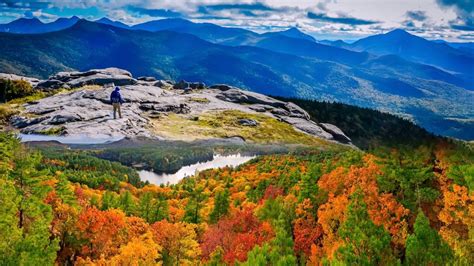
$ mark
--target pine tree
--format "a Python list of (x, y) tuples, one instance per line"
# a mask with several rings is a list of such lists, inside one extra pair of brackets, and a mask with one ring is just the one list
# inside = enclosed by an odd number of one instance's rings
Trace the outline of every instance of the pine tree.
[(397, 264), (390, 246), (391, 236), (386, 232), (382, 226), (376, 226), (370, 218), (367, 211), (367, 207), (363, 199), (363, 194), (359, 191), (357, 191), (351, 196), (352, 200), (348, 207), (347, 217), (345, 222), (341, 226), (338, 232), (341, 238), (344, 240), (345, 244), (337, 250), (336, 255), (337, 261), (350, 265), (388, 265)]
[(138, 212), (139, 216), (143, 218), (148, 222), (150, 222), (151, 218), (153, 203), (153, 198), (151, 193), (149, 192), (144, 194), (140, 197), (140, 199), (138, 207)]
[(120, 195), (120, 207), (127, 215), (131, 215), (134, 213), (135, 209), (135, 203), (132, 195), (130, 191), (126, 191)]
[(229, 193), (228, 189), (223, 190), (225, 191), (221, 191), (217, 193), (215, 199), (214, 204), (214, 208), (211, 214), (210, 215), (210, 219), (211, 223), (215, 223), (223, 216), (227, 215), (229, 211), (230, 200), (229, 197)]
[[(47, 170), (40, 171), (38, 170), (42, 157), (38, 154), (33, 154), (20, 146), (17, 140), (10, 136), (1, 135), (1, 139), (6, 142), (0, 145), (0, 154), (7, 155), (1, 160), (8, 163), (1, 167), (0, 180), (0, 199), (2, 207), (0, 207), (0, 230), (2, 234), (0, 240), (0, 252), (3, 262), (8, 265), (53, 265), (58, 247), (58, 240), (52, 237), (49, 230), (53, 217), (51, 205), (44, 204), (44, 200), (51, 187), (46, 184), (53, 178)], [(8, 152), (4, 149), (13, 149)]]
[(292, 265), (297, 265), (297, 260), (293, 253), (294, 245), (292, 237), (287, 231), (285, 223), (284, 214), (282, 213), (278, 219), (278, 220), (274, 222), (275, 226), (275, 230), (276, 234), (273, 240), (261, 246), (255, 246), (248, 254), (247, 261), (241, 265), (249, 266), (258, 265), (258, 266), (275, 265), (287, 266)]
[(428, 219), (420, 209), (414, 225), (414, 233), (408, 236), (406, 243), (406, 265), (446, 265), (453, 261), (453, 253), (449, 246), (444, 242), (437, 232), (437, 231), (430, 227)]

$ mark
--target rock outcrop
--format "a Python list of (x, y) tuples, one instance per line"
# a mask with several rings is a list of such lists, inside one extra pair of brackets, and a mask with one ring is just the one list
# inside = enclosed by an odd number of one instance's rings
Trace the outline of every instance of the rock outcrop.
[(29, 82), (34, 88), (40, 81), (41, 80), (34, 78), (26, 77), (13, 74), (0, 73), (0, 79), (11, 80), (23, 80)]
[[(202, 83), (181, 81), (175, 84), (170, 81), (158, 80), (148, 77), (143, 77), (138, 81), (127, 71), (114, 68), (96, 69), (84, 72), (60, 72), (46, 81), (39, 81), (37, 88), (44, 90), (52, 90), (59, 87), (66, 87), (75, 88), (90, 84), (103, 85), (111, 83), (121, 86), (121, 92), (125, 102), (122, 107), (123, 119), (112, 120), (112, 110), (109, 100), (110, 94), (113, 88), (108, 86), (74, 90), (68, 93), (61, 93), (33, 102), (24, 105), (24, 111), (11, 119), (11, 124), (23, 133), (30, 133), (59, 132), (72, 135), (77, 134), (135, 137), (140, 136), (160, 138), (155, 136), (149, 125), (150, 119), (175, 114), (189, 116), (191, 120), (206, 112), (215, 111), (236, 110), (247, 113), (268, 115), (289, 124), (299, 131), (320, 138), (346, 143), (350, 143), (350, 139), (336, 126), (329, 124), (318, 124), (310, 120), (308, 113), (294, 103), (281, 101), (264, 95), (221, 84), (207, 87)], [(259, 123), (255, 120), (236, 117), (236, 123), (243, 126), (258, 128)]]

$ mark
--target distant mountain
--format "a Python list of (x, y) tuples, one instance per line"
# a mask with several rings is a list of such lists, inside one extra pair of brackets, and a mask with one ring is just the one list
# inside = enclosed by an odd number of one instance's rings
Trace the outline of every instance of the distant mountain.
[(304, 33), (297, 28), (295, 27), (290, 28), (290, 29), (283, 31), (272, 32), (264, 34), (264, 36), (267, 35), (280, 35), (288, 37), (297, 39), (301, 39), (314, 42), (316, 41), (315, 38), (305, 33)]
[(130, 26), (119, 21), (114, 21), (106, 17), (104, 17), (102, 18), (95, 21), (95, 22), (103, 24), (110, 25), (115, 27), (129, 29), (130, 27)]
[(278, 52), (290, 54), (299, 56), (316, 58), (317, 59), (337, 62), (350, 65), (359, 64), (366, 61), (371, 56), (367, 53), (356, 52), (335, 47), (321, 44), (303, 39), (292, 38), (282, 35), (278, 35), (261, 39), (253, 45), (262, 48)]
[(474, 56), (474, 42), (447, 42), (443, 40), (435, 40), (434, 42), (447, 44), (448, 45), (461, 51), (465, 53), (467, 53)]
[(425, 64), (432, 65), (450, 71), (472, 75), (474, 72), (474, 57), (468, 54), (462, 52), (446, 44), (433, 42), (411, 34), (403, 30), (398, 29), (387, 33), (368, 37), (357, 41), (350, 45), (349, 48), (355, 51), (364, 51), (379, 55), (383, 55), (394, 54), (408, 60)]
[(318, 43), (332, 46), (341, 48), (345, 48), (349, 46), (350, 46), (350, 44), (345, 42), (342, 40), (321, 40), (316, 42), (318, 42)]
[(138, 30), (143, 30), (155, 32), (164, 30), (190, 34), (197, 36), (202, 39), (215, 43), (231, 44), (240, 43), (237, 39), (244, 38), (249, 38), (246, 36), (255, 37), (259, 35), (251, 31), (238, 28), (223, 27), (209, 23), (195, 23), (188, 20), (177, 18), (172, 19), (166, 19), (150, 21), (132, 26), (131, 29)]
[(54, 21), (49, 23), (45, 23), (41, 22), (38, 18), (22, 18), (18, 19), (6, 24), (0, 24), (0, 32), (5, 32), (23, 34), (33, 34), (44, 33), (48, 32), (57, 31), (68, 28), (75, 24), (79, 19), (78, 17), (74, 16), (70, 18), (59, 18)]
[(354, 52), (309, 41), (281, 36), (259, 39), (254, 46), (227, 46), (206, 41), (193, 35), (166, 30), (154, 32), (139, 30), (129, 30), (82, 20), (71, 27), (61, 31), (32, 35), (0, 33), (0, 72), (46, 77), (59, 71), (70, 70), (85, 70), (94, 68), (117, 67), (129, 70), (136, 76), (155, 76), (162, 79), (201, 81), (207, 84), (224, 83), (266, 94), (273, 95), (344, 102), (399, 114), (412, 119), (433, 132), (464, 138), (473, 138), (472, 134), (474, 111), (472, 107), (474, 93), (462, 88), (465, 80), (436, 68), (407, 61), (397, 56), (378, 57), (365, 53)]

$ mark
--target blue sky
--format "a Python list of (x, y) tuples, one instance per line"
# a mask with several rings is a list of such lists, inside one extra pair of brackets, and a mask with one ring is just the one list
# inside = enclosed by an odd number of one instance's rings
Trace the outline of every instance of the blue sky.
[(278, 30), (296, 26), (319, 39), (357, 39), (369, 35), (386, 32), (395, 28), (402, 28), (421, 36), (432, 39), (444, 39), (452, 41), (474, 41), (474, 0), (314, 0), (250, 0), (246, 1), (224, 0), (114, 0), (26, 0), (22, 1), (0, 0), (0, 23), (5, 23), (18, 18), (35, 16), (46, 22), (62, 17), (77, 16), (88, 19), (97, 19), (105, 16), (129, 24), (133, 24), (156, 19), (181, 17), (197, 22), (210, 22), (225, 26), (236, 26), (260, 32)]

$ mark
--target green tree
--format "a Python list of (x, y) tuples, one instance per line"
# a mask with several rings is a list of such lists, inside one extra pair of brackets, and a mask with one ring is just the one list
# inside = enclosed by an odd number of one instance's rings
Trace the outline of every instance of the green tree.
[(424, 215), (423, 211), (419, 210), (414, 226), (414, 233), (408, 236), (406, 243), (406, 265), (446, 265), (453, 260), (454, 256), (452, 251), (448, 245), (442, 240), (437, 231), (430, 227), (428, 218)]
[(164, 219), (168, 220), (169, 218), (169, 207), (168, 203), (166, 199), (154, 199), (152, 203), (152, 210), (151, 210), (149, 223), (153, 223)]
[(294, 245), (292, 237), (287, 231), (285, 223), (284, 214), (282, 213), (277, 221), (275, 221), (275, 230), (276, 234), (274, 239), (268, 243), (261, 246), (255, 246), (248, 254), (247, 262), (240, 264), (246, 266), (251, 266), (255, 265), (260, 266), (273, 265), (282, 266), (297, 265), (297, 260), (293, 252)]
[[(7, 265), (53, 265), (58, 247), (58, 240), (52, 237), (49, 230), (53, 217), (51, 206), (43, 202), (51, 187), (45, 183), (53, 178), (47, 170), (39, 171), (38, 167), (41, 161), (41, 157), (38, 153), (33, 154), (20, 146), (18, 140), (11, 136), (7, 136), (1, 133), (0, 154), (5, 155), (1, 160), (7, 164), (0, 164), (0, 234), (0, 253), (3, 263)], [(12, 149), (7, 151), (4, 149)]]
[(190, 194), (188, 202), (185, 208), (185, 212), (183, 220), (186, 222), (191, 223), (199, 223), (201, 222), (201, 218), (199, 212), (203, 206), (203, 201), (205, 197), (202, 192), (203, 192), (203, 188), (190, 188), (191, 191)]
[(378, 184), (382, 192), (394, 193), (403, 205), (413, 211), (417, 209), (422, 202), (430, 202), (434, 200), (439, 196), (439, 193), (431, 184), (434, 177), (432, 170), (433, 166), (432, 162), (434, 159), (428, 147), (421, 147), (417, 149), (407, 147), (403, 147), (390, 153), (384, 152), (380, 155), (385, 157), (384, 168), (384, 173), (378, 179)]
[(146, 221), (150, 222), (151, 218), (152, 211), (153, 205), (153, 198), (152, 193), (148, 192), (144, 194), (140, 197), (140, 198), (138, 206), (138, 212), (139, 216), (145, 219)]
[(106, 191), (102, 197), (101, 210), (105, 210), (118, 207), (117, 201), (118, 203), (117, 194), (115, 193), (110, 191)]
[(214, 208), (211, 214), (210, 215), (210, 219), (211, 223), (215, 223), (222, 217), (228, 214), (229, 210), (230, 201), (229, 197), (229, 193), (228, 189), (226, 189), (222, 191), (216, 193), (214, 204)]
[(348, 207), (347, 216), (346, 220), (340, 227), (338, 232), (341, 238), (344, 240), (345, 244), (338, 249), (336, 253), (336, 261), (349, 265), (392, 265), (397, 263), (390, 246), (391, 236), (386, 232), (382, 226), (376, 226), (370, 218), (367, 211), (367, 207), (363, 199), (363, 195), (360, 191), (356, 191), (351, 197), (351, 202)]
[(34, 91), (30, 83), (24, 80), (12, 80), (0, 79), (0, 102), (6, 102), (13, 99), (27, 96), (33, 94)]
[(120, 198), (120, 207), (127, 215), (131, 215), (134, 213), (135, 209), (135, 203), (132, 195), (130, 191), (126, 191), (123, 193), (121, 193)]

